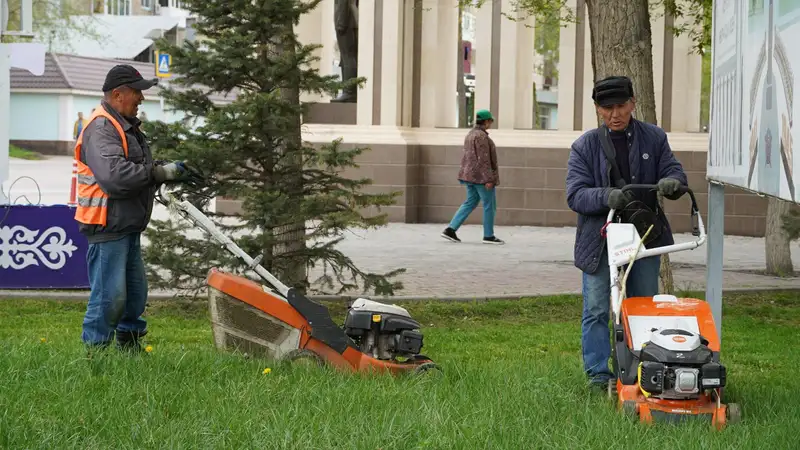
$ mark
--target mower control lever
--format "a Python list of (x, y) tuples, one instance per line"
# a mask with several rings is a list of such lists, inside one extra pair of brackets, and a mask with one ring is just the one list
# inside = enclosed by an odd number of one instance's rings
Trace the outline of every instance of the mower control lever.
[[(700, 236), (699, 221), (699, 209), (697, 205), (696, 198), (692, 190), (687, 186), (681, 185), (678, 189), (679, 192), (684, 193), (688, 193), (691, 199), (691, 205), (690, 218), (692, 222), (692, 235), (698, 237)], [(658, 186), (654, 184), (630, 184), (625, 186), (621, 190), (624, 192), (630, 190), (657, 190)]]
[[(621, 190), (624, 192), (630, 190), (657, 190), (659, 185), (653, 184), (630, 184), (624, 186)], [(692, 203), (692, 212), (693, 214), (698, 211), (696, 199), (692, 189), (687, 186), (682, 185), (678, 187), (678, 191), (682, 193), (688, 193), (691, 199)]]

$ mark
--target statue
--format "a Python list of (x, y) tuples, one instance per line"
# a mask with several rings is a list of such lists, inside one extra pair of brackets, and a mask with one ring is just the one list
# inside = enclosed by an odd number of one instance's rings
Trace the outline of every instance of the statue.
[[(346, 81), (351, 80), (357, 77), (358, 69), (358, 0), (334, 0), (334, 20), (335, 28), (340, 54), (340, 64), (342, 75), (342, 81)], [(334, 102), (357, 103), (357, 86), (354, 85), (343, 89), (340, 96), (330, 101)]]

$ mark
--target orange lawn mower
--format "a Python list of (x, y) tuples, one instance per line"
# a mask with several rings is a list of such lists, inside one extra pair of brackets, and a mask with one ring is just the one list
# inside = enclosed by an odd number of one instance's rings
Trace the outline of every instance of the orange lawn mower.
[[(175, 197), (166, 189), (166, 185), (160, 185), (156, 197), (158, 201), (208, 233), (213, 239), (247, 264), (247, 269), (255, 272), (268, 286), (246, 277), (211, 267), (207, 277), (208, 297), (214, 340), (218, 349), (233, 349), (254, 356), (263, 356), (273, 360), (309, 362), (313, 365), (328, 365), (350, 372), (369, 371), (387, 372), (394, 374), (427, 372), (432, 369), (441, 370), (431, 359), (419, 353), (424, 343), (419, 322), (412, 319), (406, 308), (359, 298), (349, 306), (344, 324), (341, 328), (332, 319), (327, 308), (283, 284), (260, 264), (261, 257), (252, 258), (227, 236), (188, 199)], [(203, 176), (193, 170), (190, 184), (196, 188), (202, 184)]]
[[(611, 289), (611, 315), (613, 324), (612, 347), (612, 360), (616, 381), (608, 383), (609, 398), (616, 398), (617, 407), (641, 422), (678, 422), (688, 419), (708, 420), (718, 430), (741, 419), (741, 410), (737, 403), (722, 404), (723, 389), (726, 383), (726, 368), (719, 362), (720, 342), (712, 312), (708, 303), (702, 300), (661, 294), (650, 297), (625, 298), (626, 280), (635, 261), (646, 257), (696, 249), (705, 243), (706, 235), (694, 194), (688, 187), (682, 187), (683, 193), (688, 193), (691, 199), (691, 215), (695, 240), (651, 249), (642, 249), (658, 221), (650, 208), (630, 204), (622, 211), (610, 210), (604, 230), (608, 247)], [(655, 190), (657, 185), (626, 185), (623, 190)], [(619, 268), (626, 265), (627, 269), (621, 277)]]

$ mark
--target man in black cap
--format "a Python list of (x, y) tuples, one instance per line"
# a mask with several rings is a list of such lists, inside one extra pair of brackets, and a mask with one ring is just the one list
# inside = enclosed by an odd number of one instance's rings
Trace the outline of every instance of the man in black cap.
[(139, 339), (147, 333), (146, 322), (141, 316), (145, 309), (148, 287), (141, 252), (140, 236), (150, 221), (156, 188), (165, 181), (180, 179), (185, 170), (183, 162), (155, 163), (137, 118), (138, 108), (144, 99), (142, 92), (157, 84), (157, 80), (147, 80), (131, 65), (117, 65), (108, 72), (103, 86), (104, 98), (95, 110), (77, 141), (74, 154), (78, 170), (76, 219), (89, 244), (87, 259), (91, 292), (83, 324), (82, 341), (91, 348), (108, 346), (115, 336), (120, 349), (140, 350)]
[[(566, 192), (568, 205), (578, 216), (574, 253), (575, 264), (583, 273), (582, 351), (585, 371), (592, 385), (605, 389), (615, 376), (609, 368), (608, 362), (611, 355), (609, 321), (610, 278), (606, 242), (601, 232), (610, 209), (623, 210), (635, 200), (641, 201), (653, 214), (653, 239), (646, 242), (647, 249), (674, 244), (668, 220), (658, 206), (657, 192), (628, 191), (622, 192), (620, 188), (628, 184), (657, 184), (659, 192), (669, 199), (676, 200), (682, 195), (681, 186), (687, 186), (687, 177), (672, 151), (668, 142), (666, 133), (655, 125), (639, 121), (632, 117), (636, 103), (631, 79), (623, 76), (612, 76), (596, 82), (592, 95), (598, 115), (602, 118), (604, 125), (586, 132), (573, 143), (567, 165)], [(655, 256), (638, 260), (634, 264), (627, 282), (626, 296), (653, 296), (659, 292), (660, 257)]]

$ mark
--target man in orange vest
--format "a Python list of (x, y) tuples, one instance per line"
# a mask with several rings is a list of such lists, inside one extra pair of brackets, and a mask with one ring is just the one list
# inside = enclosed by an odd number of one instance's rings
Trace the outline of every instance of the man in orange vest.
[(141, 349), (140, 340), (147, 332), (147, 323), (141, 316), (144, 311), (148, 294), (148, 287), (141, 251), (140, 236), (150, 221), (157, 186), (168, 180), (179, 180), (186, 171), (183, 162), (155, 163), (137, 118), (138, 108), (144, 99), (142, 92), (154, 86), (158, 80), (145, 80), (135, 68), (129, 65), (117, 65), (108, 72), (103, 88), (104, 98), (94, 111), (77, 141), (74, 156), (78, 166), (76, 219), (89, 244), (87, 260), (91, 293), (83, 323), (82, 340), (90, 348), (106, 348), (115, 338), (120, 349), (137, 351)]

